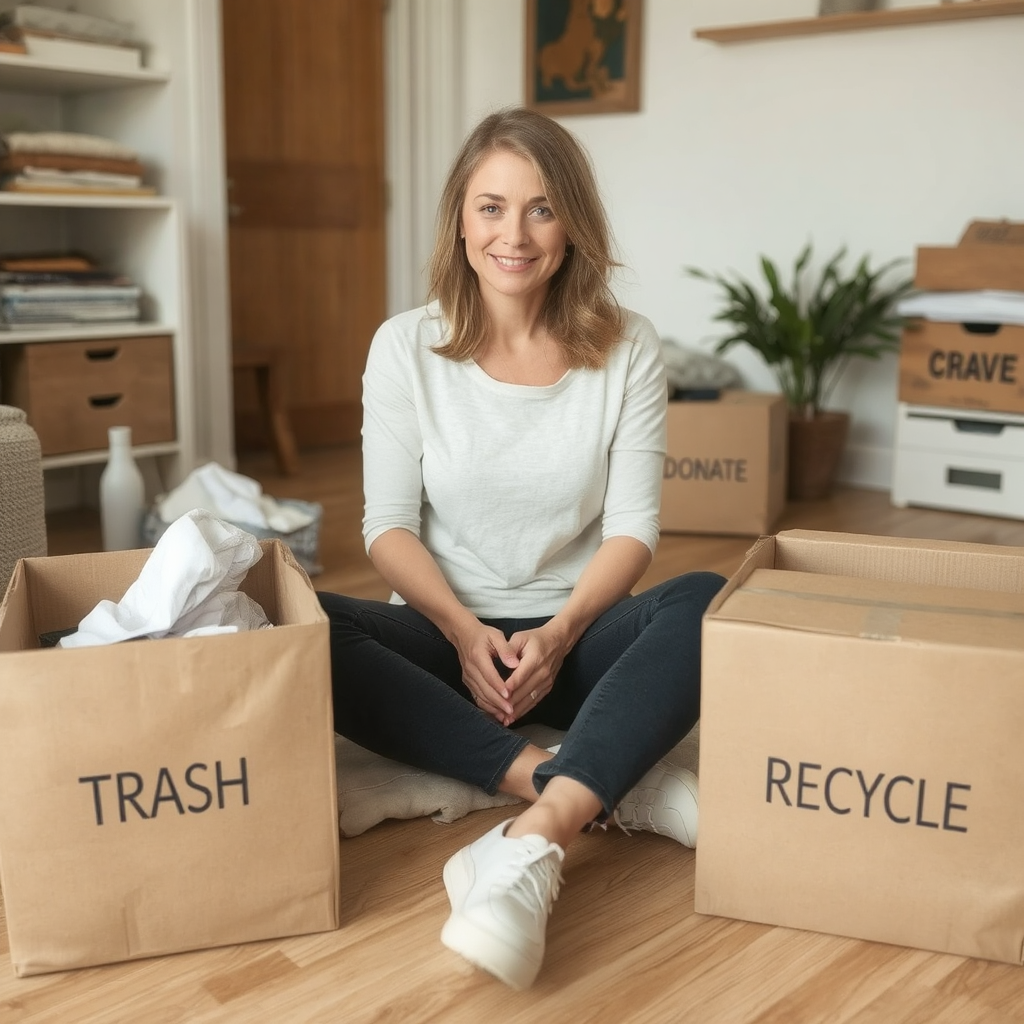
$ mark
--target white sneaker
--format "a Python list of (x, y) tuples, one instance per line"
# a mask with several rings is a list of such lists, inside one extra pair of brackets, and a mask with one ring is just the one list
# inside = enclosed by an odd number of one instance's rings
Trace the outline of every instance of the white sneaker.
[(614, 813), (614, 820), (626, 831), (646, 831), (670, 837), (687, 847), (695, 848), (697, 840), (698, 800), (698, 779), (692, 772), (660, 760), (623, 799)]
[(452, 856), (444, 867), (443, 876), (452, 910), (440, 936), (444, 945), (516, 989), (527, 989), (534, 981), (543, 961), (547, 920), (561, 881), (560, 867), (564, 858), (564, 849), (536, 834), (512, 839), (505, 835), (510, 818)]

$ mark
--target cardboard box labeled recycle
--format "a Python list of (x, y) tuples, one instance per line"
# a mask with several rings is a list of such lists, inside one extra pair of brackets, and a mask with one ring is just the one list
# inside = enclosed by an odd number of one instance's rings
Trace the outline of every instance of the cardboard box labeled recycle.
[(701, 833), (696, 862), (695, 907), (697, 912), (1020, 964), (1024, 942), (1024, 760), (1024, 548), (795, 531), (760, 540), (705, 615), (700, 755)]
[(118, 600), (139, 575), (149, 550), (24, 559), (17, 564), (0, 612), (0, 871), (14, 971), (24, 975), (337, 928), (338, 924), (339, 846), (327, 621), (307, 577), (280, 541), (264, 541), (262, 559), (250, 569), (240, 588), (261, 605), (274, 628), (226, 635), (156, 639), (85, 648), (40, 648), (38, 635), (75, 626), (101, 599)]
[(755, 535), (770, 532), (785, 506), (786, 488), (788, 410), (781, 394), (727, 390), (715, 401), (670, 401), (667, 410), (667, 452), (664, 465), (661, 507), (661, 529), (666, 532)]

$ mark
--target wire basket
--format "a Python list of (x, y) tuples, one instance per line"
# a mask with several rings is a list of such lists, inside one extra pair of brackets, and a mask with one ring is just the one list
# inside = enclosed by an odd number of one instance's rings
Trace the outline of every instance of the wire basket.
[[(293, 508), (311, 515), (313, 519), (307, 526), (285, 533), (244, 523), (230, 521), (232, 525), (249, 533), (259, 539), (279, 539), (289, 547), (300, 566), (311, 576), (321, 573), (323, 568), (318, 559), (319, 535), (323, 509), (319, 503), (306, 502), (298, 499), (276, 499), (280, 505)], [(154, 510), (150, 508), (144, 519), (142, 533), (146, 546), (154, 546), (170, 524), (164, 522)]]

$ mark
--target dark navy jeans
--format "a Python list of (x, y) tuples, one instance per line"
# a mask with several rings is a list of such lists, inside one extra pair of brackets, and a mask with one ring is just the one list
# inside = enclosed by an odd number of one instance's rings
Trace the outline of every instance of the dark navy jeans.
[[(595, 792), (607, 815), (654, 764), (688, 733), (699, 717), (700, 690), (701, 617), (725, 579), (715, 573), (695, 572), (672, 579), (617, 603), (590, 626), (567, 656), (549, 694), (515, 723), (516, 727), (538, 722), (567, 732), (557, 754), (534, 772), (538, 792), (556, 774), (573, 778)], [(318, 594), (330, 622), (335, 731), (367, 749), (415, 767), (471, 783), (492, 794), (527, 741), (477, 707), (464, 683), (456, 649), (427, 618), (405, 605)], [(508, 635), (543, 624), (548, 618), (483, 620)]]

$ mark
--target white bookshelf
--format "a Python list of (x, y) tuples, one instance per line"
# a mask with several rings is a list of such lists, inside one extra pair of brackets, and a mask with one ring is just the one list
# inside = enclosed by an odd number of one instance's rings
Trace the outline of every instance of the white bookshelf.
[(12, 330), (8, 329), (0, 331), (0, 344), (32, 344), (73, 340), (83, 341), (164, 335), (173, 332), (170, 325), (158, 322), (153, 323), (111, 324), (93, 327), (83, 327), (72, 330), (65, 328), (56, 329), (52, 328)]
[(53, 95), (66, 95), (78, 92), (93, 92), (125, 88), (128, 84), (161, 84), (170, 80), (170, 75), (166, 72), (147, 69), (105, 72), (57, 64), (17, 54), (0, 53), (0, 91), (21, 91)]
[[(184, 210), (170, 188), (181, 179), (183, 127), (188, 117), (181, 100), (189, 94), (169, 69), (175, 43), (181, 53), (187, 44), (184, 7), (171, 0), (142, 0), (80, 3), (78, 9), (134, 21), (142, 39), (157, 38), (172, 48), (148, 47), (146, 68), (126, 70), (85, 69), (13, 54), (0, 54), (0, 131), (80, 131), (112, 138), (135, 148), (146, 168), (145, 183), (156, 186), (156, 196), (130, 196), (0, 192), (0, 253), (82, 250), (107, 269), (128, 275), (142, 288), (142, 323), (63, 328), (0, 330), (0, 345), (31, 345), (104, 338), (168, 335), (172, 338), (176, 433), (173, 442), (135, 447), (152, 491), (177, 484), (196, 465), (194, 357)], [(97, 466), (96, 472), (78, 474), (72, 488), (89, 504), (106, 449), (45, 457), (48, 506), (69, 503), (66, 471), (79, 467)]]
[(63, 209), (85, 208), (170, 210), (174, 205), (173, 201), (165, 197), (157, 196), (119, 196), (76, 194), (22, 193), (0, 191), (0, 206), (25, 207), (54, 207)]

